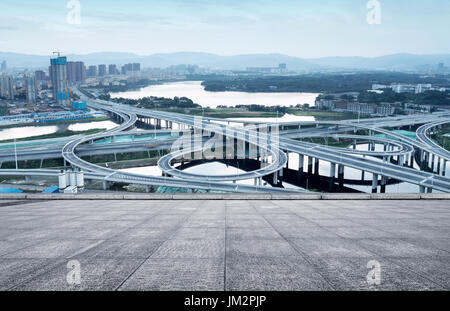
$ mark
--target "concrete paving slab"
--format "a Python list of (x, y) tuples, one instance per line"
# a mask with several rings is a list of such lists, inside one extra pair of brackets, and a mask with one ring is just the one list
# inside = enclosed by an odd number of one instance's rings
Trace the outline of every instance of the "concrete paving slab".
[(159, 259), (149, 259), (128, 279), (127, 279), (119, 289), (128, 291), (133, 290), (147, 290), (156, 291), (167, 290), (184, 291), (211, 290), (220, 291), (224, 290), (224, 261), (220, 258), (198, 259), (199, 258), (191, 259), (186, 258), (178, 259), (169, 258)]
[[(254, 290), (428, 290), (449, 289), (450, 235), (450, 212), (448, 200), (439, 199), (431, 200), (311, 200), (223, 200), (75, 200), (25, 201), (13, 206), (0, 206), (0, 290)], [(80, 261), (82, 281), (79, 286), (70, 286), (66, 280), (68, 261), (74, 259)], [(380, 285), (368, 285), (366, 278), (368, 272), (367, 263), (371, 260), (380, 261), (383, 280)]]
[(332, 290), (330, 284), (320, 275), (316, 269), (300, 257), (249, 257), (237, 257), (227, 258), (226, 290), (233, 291), (245, 291), (249, 290), (258, 291), (262, 291), (266, 290), (271, 291), (302, 290)]

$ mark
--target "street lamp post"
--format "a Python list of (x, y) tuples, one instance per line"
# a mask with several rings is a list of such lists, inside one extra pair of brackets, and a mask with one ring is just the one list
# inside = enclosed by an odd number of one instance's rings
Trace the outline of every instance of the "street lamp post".
[(16, 138), (14, 138), (14, 142), (15, 154), (15, 158), (16, 170), (18, 170), (18, 166), (17, 151)]

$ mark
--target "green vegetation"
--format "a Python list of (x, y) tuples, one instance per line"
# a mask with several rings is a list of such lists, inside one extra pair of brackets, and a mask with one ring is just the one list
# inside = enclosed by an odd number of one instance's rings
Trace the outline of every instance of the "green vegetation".
[(357, 115), (354, 114), (349, 112), (336, 112), (332, 111), (312, 110), (314, 109), (306, 110), (296, 110), (292, 109), (288, 111), (290, 113), (297, 116), (314, 116), (317, 120), (322, 121), (341, 120), (354, 119)]
[(146, 97), (138, 99), (117, 98), (111, 99), (109, 94), (98, 97), (104, 100), (110, 100), (119, 103), (136, 107), (148, 109), (159, 109), (182, 108), (201, 108), (201, 106), (194, 103), (191, 99), (184, 97), (175, 97), (174, 99), (159, 97)]
[(84, 160), (93, 163), (101, 165), (105, 165), (105, 163), (116, 162), (120, 162), (136, 160), (149, 159), (155, 158), (157, 159), (164, 155), (168, 153), (168, 151), (162, 150), (161, 151), (157, 150), (150, 150), (148, 151), (135, 152), (117, 153), (116, 155), (112, 154), (99, 155), (85, 156), (81, 158)]
[(0, 105), (0, 116), (3, 116), (8, 115), (8, 109), (6, 105)]
[[(107, 130), (105, 129), (89, 129), (91, 130), (81, 131), (73, 131), (69, 130), (43, 135), (16, 139), (17, 142), (22, 141), (30, 141), (44, 139), (58, 138), (63, 137), (67, 137), (75, 135), (86, 135), (95, 134)], [(8, 139), (10, 140), (4, 140), (0, 141), (0, 143), (6, 143), (15, 141), (12, 139)]]
[(446, 125), (440, 129), (436, 129), (431, 137), (441, 146), (447, 150), (450, 151), (450, 137), (448, 136), (450, 133), (450, 125)]
[[(41, 168), (41, 160), (20, 160), (22, 161), (18, 161), (18, 168), (21, 169), (36, 169)], [(62, 158), (57, 158), (59, 159), (44, 159), (42, 162), (42, 168), (63, 168), (64, 166), (64, 162)], [(3, 162), (1, 168), (4, 169), (15, 169), (16, 167), (15, 161), (10, 161), (8, 162)]]
[(352, 145), (352, 140), (339, 140), (339, 141), (333, 138), (329, 137), (330, 138), (316, 137), (306, 139), (302, 138), (294, 139), (300, 141), (304, 141), (322, 145), (325, 145), (333, 147), (343, 148), (347, 148)]
[[(242, 110), (230, 108), (226, 109), (213, 109), (209, 108), (201, 109), (195, 108), (197, 109), (166, 109), (171, 112), (182, 113), (197, 116), (201, 116), (215, 118), (249, 118), (256, 117), (276, 117), (278, 113), (274, 112), (266, 112), (262, 111), (258, 112), (254, 111)], [(283, 116), (280, 113), (279, 117)]]
[(398, 73), (388, 72), (370, 72), (368, 73), (342, 74), (312, 74), (296, 76), (267, 76), (263, 77), (259, 76), (232, 77), (218, 76), (215, 77), (207, 76), (202, 84), (207, 91), (226, 91), (263, 92), (310, 92), (319, 93), (326, 92), (331, 93), (358, 92), (370, 89), (373, 83), (390, 85), (397, 82), (417, 84), (422, 83), (431, 83), (445, 86), (450, 84), (447, 79), (438, 77), (434, 78), (430, 77), (425, 77), (415, 74)]
[(163, 82), (159, 81), (154, 81), (147, 79), (141, 79), (135, 82), (132, 82), (125, 80), (118, 81), (123, 85), (106, 85), (100, 84), (97, 86), (91, 88), (94, 88), (99, 89), (103, 89), (105, 93), (106, 94), (112, 92), (123, 92), (131, 90), (137, 90), (144, 87), (154, 84), (159, 84)]
[(423, 93), (418, 94), (404, 93), (396, 93), (390, 89), (386, 89), (381, 93), (364, 91), (359, 94), (358, 99), (359, 102), (370, 103), (374, 103), (378, 104), (384, 102), (390, 103), (399, 102), (411, 102), (417, 105), (450, 105), (450, 92), (431, 91), (427, 91)]

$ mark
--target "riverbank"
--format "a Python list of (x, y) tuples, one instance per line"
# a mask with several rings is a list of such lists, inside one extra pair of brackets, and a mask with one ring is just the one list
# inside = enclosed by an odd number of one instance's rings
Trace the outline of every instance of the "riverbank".
[[(221, 109), (214, 109), (210, 108), (202, 109), (183, 109), (161, 109), (165, 111), (187, 114), (197, 116), (201, 116), (215, 118), (222, 118), (226, 119), (233, 118), (270, 118), (283, 117), (285, 113), (273, 111), (252, 111), (235, 108)], [(351, 119), (355, 119), (357, 115), (352, 113), (344, 112), (321, 111), (313, 109), (307, 110), (301, 110), (293, 108), (285, 109), (286, 113), (296, 116), (314, 117), (318, 121), (335, 121)]]

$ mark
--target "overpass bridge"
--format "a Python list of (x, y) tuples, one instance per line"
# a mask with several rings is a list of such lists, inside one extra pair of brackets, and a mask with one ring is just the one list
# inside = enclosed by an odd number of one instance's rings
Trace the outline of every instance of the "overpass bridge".
[[(436, 190), (450, 193), (450, 179), (446, 178), (439, 169), (437, 173), (413, 169), (411, 163), (416, 152), (420, 152), (420, 160), (427, 160), (427, 154), (439, 157), (439, 161), (449, 161), (448, 153), (431, 143), (426, 135), (431, 128), (449, 122), (449, 115), (447, 111), (421, 116), (411, 116), (395, 118), (368, 119), (334, 122), (290, 122), (279, 124), (269, 124), (269, 128), (276, 128), (275, 132), (261, 133), (261, 128), (267, 128), (267, 124), (256, 126), (252, 128), (238, 126), (243, 122), (216, 118), (202, 118), (171, 112), (147, 110), (98, 100), (88, 101), (88, 106), (106, 111), (121, 124), (117, 127), (103, 133), (73, 138), (62, 147), (62, 157), (73, 166), (82, 169), (87, 177), (100, 178), (105, 182), (119, 182), (225, 191), (250, 192), (291, 192), (296, 190), (262, 187), (256, 180), (262, 176), (273, 175), (274, 181), (282, 177), (284, 167), (289, 168), (287, 160), (289, 153), (299, 154), (299, 178), (303, 177), (305, 158), (307, 158), (307, 172), (312, 172), (314, 161), (314, 170), (318, 171), (320, 160), (330, 162), (330, 184), (334, 184), (337, 169), (338, 179), (342, 179), (345, 166), (373, 174), (372, 192), (376, 192), (380, 184), (382, 190), (389, 178), (417, 185), (421, 192)], [(165, 127), (172, 130), (178, 125), (178, 131), (189, 131), (194, 138), (197, 133), (207, 133), (206, 137), (213, 138), (219, 134), (223, 136), (222, 144), (231, 141), (234, 146), (241, 145), (244, 149), (245, 157), (251, 156), (249, 150), (251, 145), (257, 145), (257, 156), (265, 165), (261, 169), (246, 173), (217, 176), (189, 174), (176, 169), (172, 164), (174, 159), (189, 153), (201, 152), (204, 147), (204, 139), (200, 140), (200, 146), (191, 145), (181, 151), (174, 152), (160, 159), (159, 164), (165, 175), (174, 176), (146, 176), (120, 172), (98, 166), (81, 159), (82, 155), (91, 152), (108, 152), (112, 150), (129, 148), (140, 151), (138, 144), (132, 142), (127, 144), (112, 141), (110, 146), (98, 147), (89, 142), (119, 135), (133, 134), (137, 132), (134, 128), (137, 121), (152, 125), (155, 129)], [(386, 146), (384, 151), (347, 149), (321, 145), (290, 139), (296, 135), (304, 135), (308, 132), (312, 134), (347, 139), (358, 139), (368, 141), (372, 144), (380, 143)], [(417, 124), (430, 124), (418, 132), (419, 142), (383, 128), (406, 126)], [(255, 178), (255, 187), (226, 182)], [(351, 131), (355, 132), (359, 130), (369, 131), (369, 135), (349, 135), (344, 133)], [(386, 134), (387, 138), (373, 137), (374, 133)], [(172, 141), (168, 138), (165, 142), (167, 147)], [(389, 160), (396, 156), (395, 164)], [(398, 139), (397, 143), (388, 137)], [(326, 125), (333, 125), (331, 129)]]

